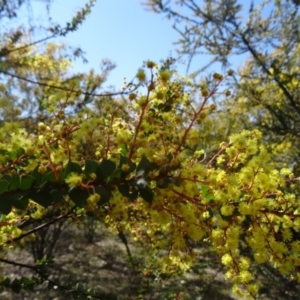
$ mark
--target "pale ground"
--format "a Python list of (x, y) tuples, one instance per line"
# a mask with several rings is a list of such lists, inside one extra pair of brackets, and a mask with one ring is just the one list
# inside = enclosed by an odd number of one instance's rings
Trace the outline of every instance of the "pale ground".
[[(117, 236), (113, 236), (107, 232), (105, 228), (98, 226), (95, 234), (93, 243), (88, 243), (83, 230), (71, 225), (64, 230), (58, 242), (54, 252), (54, 263), (48, 267), (52, 274), (51, 279), (56, 282), (59, 278), (62, 285), (75, 285), (78, 281), (84, 288), (92, 288), (102, 295), (99, 299), (108, 300), (129, 300), (134, 299), (145, 300), (176, 299), (180, 294), (186, 300), (235, 300), (240, 298), (232, 296), (230, 284), (223, 279), (224, 270), (218, 261), (218, 257), (211, 252), (207, 246), (196, 247), (200, 257), (197, 264), (189, 273), (173, 278), (164, 278), (155, 275), (141, 276), (140, 272), (131, 270), (125, 246)], [(56, 288), (48, 290), (46, 284), (32, 293), (24, 291), (18, 294), (6, 290), (0, 294), (0, 300), (54, 300), (89, 299), (81, 294), (76, 298), (70, 294)], [(282, 299), (287, 300), (295, 300), (300, 299), (300, 294), (294, 286), (287, 286), (286, 282), (275, 279), (271, 280), (261, 275), (265, 287), (259, 299), (270, 300)], [(1, 272), (12, 278), (26, 275), (30, 277), (34, 274), (26, 269), (0, 263)], [(23, 263), (33, 265), (33, 260), (29, 252), (24, 249), (13, 251), (8, 257), (1, 253), (1, 257)], [(136, 266), (141, 266), (148, 253), (136, 244), (130, 243), (130, 248)], [(286, 294), (285, 290), (292, 290), (296, 292)]]

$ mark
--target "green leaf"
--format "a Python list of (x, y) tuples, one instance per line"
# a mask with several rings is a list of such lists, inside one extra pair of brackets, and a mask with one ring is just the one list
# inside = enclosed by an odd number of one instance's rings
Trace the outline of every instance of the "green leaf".
[(95, 188), (96, 193), (98, 193), (101, 197), (100, 202), (99, 200), (98, 205), (102, 205), (108, 203), (110, 199), (112, 196), (112, 194), (110, 190), (106, 188), (104, 188), (100, 186), (99, 186)]
[(136, 168), (136, 164), (132, 162), (130, 164), (129, 170), (126, 172), (130, 173), (133, 172)]
[(29, 198), (27, 194), (28, 193), (21, 193), (21, 192), (14, 195), (14, 197), (12, 199), (12, 206), (16, 208), (21, 210), (25, 210), (28, 206), (29, 202)]
[(181, 180), (179, 178), (175, 178), (174, 181), (175, 186), (180, 187), (181, 185)]
[(214, 200), (214, 195), (210, 194), (208, 194), (204, 196), (205, 199), (210, 202)]
[(1, 178), (1, 180), (5, 180), (9, 182), (11, 181), (11, 176), (7, 175), (3, 175)]
[(24, 175), (26, 176), (21, 176), (20, 179), (20, 189), (22, 190), (26, 190), (30, 189), (32, 185), (34, 182), (34, 177), (33, 177), (30, 175)]
[(168, 178), (164, 178), (160, 180), (157, 184), (158, 187), (163, 189), (168, 187), (171, 183), (175, 184), (175, 180), (171, 177), (166, 177)]
[(168, 153), (167, 158), (169, 162), (171, 162), (173, 158), (173, 155), (170, 153)]
[(130, 194), (130, 186), (127, 184), (123, 183), (119, 185), (118, 184), (118, 189), (121, 194), (126, 197)]
[(11, 282), (10, 278), (9, 278), (5, 276), (6, 277), (3, 276), (1, 281), (0, 284), (1, 285), (5, 286), (9, 286), (10, 282)]
[(21, 280), (22, 283), (26, 285), (30, 284), (35, 283), (35, 281), (27, 277), (22, 277)]
[(33, 279), (31, 279), (27, 277), (22, 277), (21, 280), (22, 286), (23, 286), (25, 290), (33, 291), (35, 283), (36, 285), (37, 283), (37, 281)]
[(121, 153), (125, 156), (128, 154), (129, 150), (129, 148), (127, 144), (126, 144), (124, 145), (123, 145), (121, 149)]
[(144, 156), (143, 156), (137, 167), (136, 172), (138, 174), (139, 174), (146, 171), (146, 169), (150, 166), (151, 162)]
[(139, 191), (140, 196), (147, 202), (151, 204), (153, 199), (154, 195), (153, 191), (149, 188), (140, 188)]
[(158, 168), (158, 165), (155, 163), (150, 161), (144, 156), (143, 156), (136, 169), (136, 174), (139, 175), (144, 174), (148, 174), (149, 172), (154, 170)]
[[(39, 165), (29, 174), (34, 178), (36, 185), (41, 185), (47, 182), (52, 182), (57, 183), (57, 180), (55, 175), (53, 171), (49, 168), (48, 167), (45, 173), (41, 173), (37, 170), (39, 170)], [(63, 172), (59, 175), (62, 177), (63, 177)]]
[(56, 183), (59, 181), (56, 178), (55, 174), (54, 173), (50, 168), (49, 171), (46, 172), (43, 177), (43, 182), (51, 182)]
[(0, 210), (2, 213), (7, 214), (11, 211), (12, 207), (13, 206), (19, 209), (24, 210), (26, 209), (28, 205), (29, 199), (28, 193), (23, 191), (13, 191), (15, 192), (10, 192), (6, 194), (3, 194), (0, 198)]
[(0, 212), (6, 215), (10, 213), (12, 208), (12, 206), (11, 202), (8, 198), (0, 197)]
[(21, 282), (19, 279), (14, 279), (11, 284), (11, 288), (15, 293), (19, 293), (21, 290), (22, 289)]
[(89, 196), (88, 192), (86, 190), (76, 189), (71, 189), (73, 190), (69, 191), (69, 195), (71, 199), (75, 204), (76, 206), (81, 207), (85, 207), (87, 203), (87, 199)]
[(10, 191), (18, 189), (20, 184), (20, 179), (19, 175), (13, 174), (15, 175), (12, 175), (10, 182), (9, 189)]
[(101, 179), (105, 179), (109, 177), (114, 172), (116, 168), (116, 164), (113, 162), (109, 160), (103, 159), (100, 164), (97, 170), (97, 177)]
[(129, 161), (127, 157), (121, 154), (120, 157), (119, 169), (123, 164), (128, 164), (128, 160)]
[(82, 173), (82, 169), (80, 165), (71, 161), (69, 161), (63, 173), (63, 177), (60, 179), (63, 180), (67, 178), (69, 174), (73, 172), (74, 173), (80, 174)]
[(171, 102), (168, 101), (165, 106), (163, 110), (163, 112), (167, 112), (171, 111), (172, 107), (169, 103)]
[(43, 206), (43, 207), (47, 207), (53, 203), (53, 202), (52, 198), (50, 194), (50, 190), (48, 189), (43, 189), (39, 191), (30, 192), (28, 195), (28, 198), (33, 200), (35, 202)]
[(179, 167), (180, 169), (181, 164), (180, 166), (180, 162), (176, 163), (178, 164), (173, 164), (167, 165), (161, 168), (160, 170), (160, 174), (166, 174), (172, 171), (174, 171), (178, 169)]
[(4, 156), (8, 154), (8, 151), (3, 149), (0, 149), (0, 155)]
[(135, 189), (134, 188), (130, 189), (130, 185), (128, 184), (122, 183), (124, 184), (119, 184), (118, 187), (119, 192), (124, 196), (133, 201), (134, 200), (138, 197), (138, 191)]
[(90, 160), (86, 160), (85, 163), (85, 167), (84, 171), (86, 175), (88, 175), (92, 173), (95, 173), (95, 175), (99, 166), (99, 164), (95, 161)]
[(128, 165), (129, 163), (129, 170), (125, 172), (122, 172), (127, 174), (130, 173), (136, 169), (136, 164), (132, 162), (129, 162), (128, 158), (126, 156), (122, 155), (120, 155), (120, 159), (119, 168), (123, 167), (122, 166), (122, 165), (127, 164)]
[(24, 149), (20, 147), (21, 148), (19, 148), (15, 151), (9, 151), (5, 153), (9, 156), (10, 160), (14, 160), (19, 157), (23, 155), (24, 153), (25, 155), (25, 151)]
[(9, 186), (9, 182), (5, 180), (0, 180), (0, 194), (2, 194), (7, 191)]
[(121, 178), (122, 170), (118, 168), (119, 169), (115, 169), (113, 173), (109, 176), (108, 180), (109, 182), (113, 180), (114, 179), (119, 179)]
[(24, 153), (25, 155), (25, 151), (21, 146), (19, 149), (18, 147), (17, 153), (17, 157), (19, 157), (23, 155)]
[(166, 98), (170, 98), (172, 94), (171, 90), (168, 90), (165, 95)]
[(202, 197), (206, 199), (206, 200), (210, 202), (214, 200), (214, 195), (207, 192), (209, 192), (209, 187), (205, 185), (202, 185), (201, 187), (201, 191)]
[(44, 182), (44, 183), (38, 186), (36, 191), (38, 192), (43, 191), (48, 191), (51, 187), (51, 183), (47, 181)]
[(201, 187), (201, 191), (202, 195), (206, 195), (208, 191), (209, 187), (206, 185), (202, 185)]
[(39, 166), (38, 164), (35, 168), (30, 174), (35, 180), (36, 184), (39, 185), (43, 183), (44, 182), (43, 179), (43, 174), (38, 171), (39, 170)]
[(12, 160), (12, 161), (16, 159), (17, 157), (17, 151), (10, 151), (6, 154), (8, 154), (10, 160)]
[(63, 189), (53, 189), (50, 191), (50, 195), (53, 201), (53, 202), (57, 203), (60, 202), (67, 193), (67, 191)]

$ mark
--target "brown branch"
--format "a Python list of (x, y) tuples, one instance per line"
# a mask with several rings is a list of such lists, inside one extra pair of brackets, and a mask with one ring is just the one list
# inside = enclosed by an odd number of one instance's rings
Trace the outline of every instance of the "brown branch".
[[(141, 114), (140, 114), (138, 123), (135, 129), (135, 132), (132, 144), (131, 145), (130, 150), (128, 156), (128, 162), (130, 163), (131, 160), (133, 155), (134, 149), (136, 145), (136, 142), (139, 131), (142, 124), (143, 118), (145, 114), (147, 106), (148, 106), (149, 102), (150, 94), (151, 94), (151, 90), (149, 87), (147, 90), (147, 94), (146, 99), (147, 99), (146, 103), (140, 108), (142, 109)], [(151, 69), (151, 78), (149, 86), (151, 86), (156, 83), (154, 81), (154, 76)]]
[(13, 52), (22, 50), (35, 45), (38, 44), (42, 43), (50, 39), (55, 37), (61, 34), (58, 32), (51, 35), (41, 39), (25, 45), (23, 46), (18, 47), (8, 50), (5, 46), (1, 49), (0, 50), (0, 57), (6, 56), (7, 55)]
[(45, 223), (30, 230), (24, 233), (17, 237), (7, 241), (6, 244), (10, 244), (16, 241), (20, 240), (25, 237), (40, 230), (41, 229), (49, 226), (65, 218), (66, 218), (70, 217), (72, 213), (70, 212), (66, 212), (68, 213), (59, 216)]
[(1, 262), (12, 265), (24, 268), (30, 269), (36, 272), (40, 275), (41, 275), (37, 267), (32, 265), (30, 265), (19, 263), (12, 261), (1, 258), (0, 257), (0, 262)]
[[(16, 78), (23, 81), (34, 84), (63, 91), (75, 93), (81, 95), (93, 96), (100, 97), (104, 97), (122, 95), (126, 95), (138, 89), (138, 85), (133, 89), (127, 92), (121, 91), (113, 93), (108, 93), (98, 94), (86, 92), (84, 92), (81, 90), (76, 90), (68, 88), (63, 86), (53, 85), (45, 83), (38, 81), (36, 81), (19, 76), (20, 75), (13, 74), (3, 70), (0, 70), (0, 73), (4, 74), (13, 78)], [(128, 87), (133, 84), (130, 83), (126, 86)]]

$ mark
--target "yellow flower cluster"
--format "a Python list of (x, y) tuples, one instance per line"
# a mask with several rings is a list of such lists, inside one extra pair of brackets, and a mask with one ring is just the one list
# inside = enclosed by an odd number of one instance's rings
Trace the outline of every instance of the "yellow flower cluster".
[[(255, 272), (250, 271), (253, 262), (264, 263), (268, 261), (283, 274), (299, 278), (297, 274), (300, 264), (300, 243), (293, 238), (293, 232), (300, 230), (300, 212), (299, 202), (294, 194), (284, 192), (288, 179), (293, 176), (287, 168), (275, 171), (270, 156), (260, 142), (262, 134), (258, 131), (245, 131), (231, 136), (229, 142), (222, 143), (212, 156), (206, 156), (206, 151), (198, 146), (202, 138), (202, 129), (210, 112), (216, 108), (208, 102), (224, 79), (220, 74), (214, 74), (215, 84), (210, 91), (203, 85), (200, 101), (193, 101), (192, 91), (185, 90), (185, 82), (181, 80), (171, 80), (172, 72), (163, 70), (156, 77), (153, 71), (156, 66), (148, 61), (150, 76), (141, 68), (136, 75), (140, 85), (146, 87), (146, 95), (130, 92), (124, 103), (105, 104), (101, 116), (88, 109), (79, 114), (77, 120), (65, 117), (62, 106), (51, 124), (40, 124), (36, 151), (42, 151), (42, 155), (36, 155), (38, 161), (30, 165), (32, 169), (38, 162), (46, 171), (49, 167), (57, 173), (70, 161), (75, 161), (84, 167), (85, 160), (93, 160), (97, 162), (109, 160), (117, 165), (122, 154), (128, 161), (120, 166), (120, 176), (116, 179), (112, 176), (107, 181), (97, 180), (97, 176), (93, 173), (87, 178), (75, 172), (71, 172), (64, 180), (70, 189), (89, 187), (88, 208), (101, 218), (112, 231), (128, 230), (134, 237), (149, 244), (160, 259), (161, 268), (166, 272), (178, 269), (187, 270), (192, 264), (195, 256), (188, 244), (189, 240), (197, 241), (205, 238), (220, 256), (220, 260), (227, 267), (226, 278), (231, 280), (234, 285), (233, 289), (238, 295), (255, 297), (259, 288), (255, 280)], [(99, 184), (111, 189), (112, 198), (102, 207), (97, 204), (103, 199), (97, 192), (90, 192)], [(148, 173), (144, 170), (139, 174), (130, 171), (131, 163), (139, 164), (143, 158), (153, 163), (152, 168)], [(128, 188), (127, 195), (138, 190), (141, 196), (134, 200), (129, 200), (120, 191), (121, 182)], [(143, 194), (150, 191), (155, 196), (150, 200), (145, 202)], [(242, 255), (244, 248), (250, 248), (248, 257)], [(2, 244), (8, 239), (2, 228)], [(12, 236), (17, 236), (20, 232), (12, 231)], [(145, 182), (144, 186), (138, 185), (139, 181)], [(31, 217), (39, 217), (37, 211)], [(161, 255), (163, 249), (169, 255)], [(64, 209), (68, 199), (66, 196), (64, 203)]]

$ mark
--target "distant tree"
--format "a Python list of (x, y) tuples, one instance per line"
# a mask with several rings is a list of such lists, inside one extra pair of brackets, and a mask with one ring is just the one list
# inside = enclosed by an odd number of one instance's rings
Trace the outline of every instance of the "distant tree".
[[(235, 78), (235, 82), (231, 82), (231, 91), (233, 95), (240, 94), (248, 110), (238, 114), (243, 118), (248, 114), (248, 128), (258, 126), (263, 131), (266, 141), (278, 142), (280, 144), (283, 139), (293, 145), (289, 156), (289, 165), (293, 165), (295, 172), (299, 174), (299, 154), (297, 150), (299, 142), (300, 110), (299, 87), (300, 87), (299, 66), (300, 16), (299, 12), (298, 1), (265, 0), (261, 1), (213, 0), (195, 1), (191, 0), (173, 1), (149, 0), (145, 3), (152, 11), (166, 15), (173, 23), (173, 27), (181, 35), (177, 42), (179, 55), (188, 58), (188, 68), (196, 55), (207, 54), (211, 56), (211, 61), (190, 75), (194, 77), (200, 74), (203, 69), (215, 62), (219, 62), (224, 66), (230, 66), (238, 55), (247, 55), (247, 64)], [(235, 101), (228, 109), (241, 112), (239, 105), (240, 101)], [(255, 107), (256, 111), (252, 114), (251, 109)]]

